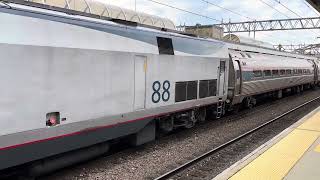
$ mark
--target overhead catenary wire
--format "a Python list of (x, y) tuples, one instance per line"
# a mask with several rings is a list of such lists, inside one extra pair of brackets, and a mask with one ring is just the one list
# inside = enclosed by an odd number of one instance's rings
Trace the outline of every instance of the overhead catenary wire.
[(212, 20), (219, 22), (220, 22), (222, 21), (215, 18), (205, 15), (191, 11), (177, 7), (164, 3), (153, 0), (146, 0), (163, 6), (164, 6), (174, 9), (187, 13), (191, 14), (204, 18)]
[[(276, 2), (280, 4), (280, 5), (288, 10), (297, 16), (301, 18), (303, 18), (303, 17), (288, 7), (287, 6), (280, 2), (280, 0), (273, 0)], [(316, 32), (312, 30), (313, 33), (317, 35), (319, 34), (317, 33)]]
[[(209, 1), (207, 0), (200, 0), (203, 2), (214, 6), (224, 10), (230, 12), (239, 16), (244, 17), (251, 20), (255, 21), (256, 19), (251, 18), (243, 15), (239, 13), (234, 11), (227, 8), (225, 8)], [(274, 36), (266, 34), (261, 34), (266, 37), (270, 37), (275, 38)], [(286, 40), (284, 41), (288, 42), (290, 41)]]
[[(287, 17), (287, 18), (291, 18), (290, 17), (280, 11), (273, 7), (269, 4), (262, 0), (261, 2), (266, 5), (273, 9), (279, 13)], [(277, 37), (276, 37), (270, 34), (266, 34), (262, 32), (258, 34), (262, 35), (261, 36), (274, 38), (275, 39), (279, 38)], [(287, 42), (291, 44), (292, 44), (292, 40), (284, 39), (282, 40), (286, 42)], [(257, 19), (252, 20), (254, 21)], [(294, 39), (296, 39), (295, 36)]]
[[(171, 5), (157, 1), (153, 0), (147, 0), (147, 1), (158, 4), (164, 6), (177, 10), (187, 13), (195, 15), (201, 17), (213, 20), (218, 22), (222, 22), (218, 20), (209, 16), (201, 14), (194, 12), (188, 10), (173, 6), (174, 5)], [(210, 2), (204, 1), (202, 2), (208, 3)], [(267, 36), (269, 35), (264, 35)], [(271, 35), (270, 37), (272, 37)]]
[[(160, 5), (168, 7), (172, 9), (173, 9), (184, 12), (190, 14), (200, 17), (208, 19), (213, 20), (220, 23), (222, 21), (207, 15), (202, 14), (192, 11), (178, 7), (177, 7), (173, 5), (161, 2), (154, 0), (145, 0), (159, 5)], [(287, 17), (287, 18), (291, 18), (290, 17), (277, 9), (271, 5), (267, 3), (263, 0), (258, 0), (260, 1), (264, 4), (273, 9), (279, 13)], [(202, 2), (213, 5), (214, 4), (207, 0), (201, 0)], [(260, 34), (264, 36), (268, 36), (274, 38), (276, 38), (275, 37), (269, 34)], [(283, 39), (284, 41), (289, 42), (287, 39)], [(222, 10), (225, 7), (220, 6)], [(237, 12), (233, 11), (235, 15)], [(229, 12), (233, 10), (228, 9), (230, 10)], [(242, 16), (240, 13), (238, 14)]]
[(271, 5), (262, 0), (258, 0), (269, 7), (273, 9), (279, 13), (285, 16), (285, 17), (290, 18), (290, 17), (277, 9)]
[[(277, 9), (271, 5), (267, 3), (263, 0), (258, 0), (269, 7), (273, 9), (284, 16), (288, 18), (291, 18), (289, 16), (282, 12)], [(275, 1), (283, 6), (288, 9), (290, 9), (290, 11), (291, 11), (300, 17), (302, 17), (300, 15), (293, 11), (289, 8), (282, 4), (280, 1), (274, 0)], [(317, 33), (313, 31), (312, 32), (317, 35)]]
[(310, 5), (309, 4), (304, 1), (306, 0), (302, 0), (303, 3), (310, 9), (318, 16), (319, 16), (319, 12), (314, 9), (315, 8), (310, 7)]
[(211, 5), (219, 8), (232, 13), (237, 15), (251, 20), (256, 20), (254, 19), (249, 17), (241, 14), (237, 12), (221, 6), (214, 3), (210, 1), (206, 0), (201, 0), (202, 2), (207, 3)]
[(302, 16), (301, 16), (297, 13), (286, 6), (282, 3), (281, 4), (280, 0), (273, 0), (276, 2), (282, 6), (282, 7), (286, 8), (286, 9), (294, 14), (299, 17), (302, 18)]

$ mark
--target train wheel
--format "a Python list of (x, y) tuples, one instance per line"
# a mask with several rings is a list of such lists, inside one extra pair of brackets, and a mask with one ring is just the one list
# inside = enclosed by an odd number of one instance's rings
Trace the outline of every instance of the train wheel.
[(168, 117), (164, 119), (160, 119), (159, 122), (159, 126), (160, 130), (164, 133), (168, 133), (172, 131), (174, 128), (174, 118), (172, 117)]
[(241, 107), (241, 103), (240, 105), (234, 105), (232, 108), (232, 113), (236, 114), (240, 111)]
[(190, 112), (189, 115), (187, 122), (186, 120), (185, 128), (189, 129), (195, 126), (197, 119), (195, 115), (195, 110), (194, 110)]
[(207, 108), (201, 108), (195, 111), (197, 112), (195, 114), (197, 121), (201, 122), (205, 122), (207, 114), (206, 109)]
[(256, 104), (256, 99), (252, 97), (247, 97), (244, 102), (245, 104), (244, 103), (245, 107), (246, 107), (250, 109), (252, 109)]

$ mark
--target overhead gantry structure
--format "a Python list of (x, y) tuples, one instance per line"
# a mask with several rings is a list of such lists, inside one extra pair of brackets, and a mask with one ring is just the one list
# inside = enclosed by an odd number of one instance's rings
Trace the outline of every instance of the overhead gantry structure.
[(302, 44), (298, 45), (275, 45), (274, 48), (280, 51), (292, 52), (301, 54), (312, 55), (319, 56), (320, 54), (320, 44)]
[(216, 26), (224, 28), (224, 32), (227, 33), (249, 32), (268, 31), (287, 30), (291, 30), (312, 29), (319, 29), (320, 27), (320, 17), (311, 17), (309, 18), (298, 18), (286, 19), (268, 20), (254, 21), (236, 22), (232, 22), (217, 24), (213, 24)]

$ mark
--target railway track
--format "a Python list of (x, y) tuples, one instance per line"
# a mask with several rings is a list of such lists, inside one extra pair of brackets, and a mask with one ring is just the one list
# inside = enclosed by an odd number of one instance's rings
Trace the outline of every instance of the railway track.
[(320, 96), (319, 96), (296, 107), (276, 117), (257, 127), (240, 135), (225, 143), (206, 152), (201, 155), (196, 157), (181, 165), (155, 178), (155, 180), (173, 179), (178, 175), (183, 175), (183, 172), (191, 168), (209, 158), (215, 154), (215, 153), (219, 152), (233, 144), (237, 143), (238, 142), (248, 136), (253, 134), (266, 127), (274, 123), (279, 121), (287, 116), (292, 114), (298, 110), (320, 100)]

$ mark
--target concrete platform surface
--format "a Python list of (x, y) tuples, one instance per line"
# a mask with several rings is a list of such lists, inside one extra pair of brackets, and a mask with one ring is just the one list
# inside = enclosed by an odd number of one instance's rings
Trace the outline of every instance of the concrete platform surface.
[(299, 180), (303, 179), (310, 180), (320, 180), (320, 107), (308, 115), (259, 148), (229, 168), (215, 178), (216, 179), (245, 180), (276, 180), (280, 179), (293, 180)]

